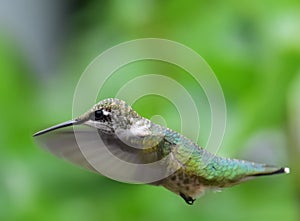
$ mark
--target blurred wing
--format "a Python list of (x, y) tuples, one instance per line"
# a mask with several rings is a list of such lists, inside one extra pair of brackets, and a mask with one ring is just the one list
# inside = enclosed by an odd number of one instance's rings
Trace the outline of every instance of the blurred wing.
[[(35, 137), (38, 143), (47, 150), (57, 156), (82, 167), (120, 181), (127, 182), (144, 182), (148, 181), (148, 169), (156, 173), (162, 171), (165, 166), (161, 167), (157, 166), (150, 168), (142, 169), (145, 167), (139, 166), (154, 162), (161, 158), (160, 152), (155, 150), (151, 151), (146, 151), (141, 148), (127, 145), (125, 139), (120, 138), (115, 135), (104, 134), (93, 128), (85, 126), (76, 126), (75, 132), (72, 128), (60, 129), (46, 133), (42, 135)], [(147, 139), (142, 141), (149, 143), (148, 139), (153, 140), (153, 138), (158, 138), (155, 140), (162, 140), (162, 137), (147, 137)], [(130, 134), (126, 134), (126, 140), (136, 139), (136, 135), (132, 136)]]
[[(70, 128), (58, 130), (51, 132), (35, 137), (36, 140), (39, 145), (48, 151), (60, 158), (62, 158), (76, 165), (83, 167), (92, 171), (97, 172), (94, 167), (90, 164), (85, 156), (82, 152), (79, 146), (74, 133), (73, 129)], [(91, 151), (96, 148), (102, 148), (95, 142), (93, 142), (93, 139), (95, 131), (84, 128), (75, 132), (81, 137), (82, 142), (84, 142), (90, 146)]]

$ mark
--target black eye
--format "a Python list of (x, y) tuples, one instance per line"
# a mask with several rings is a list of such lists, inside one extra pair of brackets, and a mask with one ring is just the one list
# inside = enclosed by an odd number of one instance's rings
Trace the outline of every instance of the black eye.
[(111, 117), (108, 111), (107, 111), (103, 109), (98, 109), (100, 110), (96, 110), (94, 113), (94, 120), (104, 122), (109, 122), (111, 121)]
[(103, 120), (104, 116), (103, 111), (103, 109), (99, 109), (101, 110), (97, 110), (94, 112), (95, 118), (96, 121)]

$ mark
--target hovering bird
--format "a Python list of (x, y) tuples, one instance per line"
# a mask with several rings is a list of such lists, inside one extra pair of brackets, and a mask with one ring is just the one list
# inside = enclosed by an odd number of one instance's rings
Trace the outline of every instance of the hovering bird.
[[(260, 176), (285, 173), (289, 173), (289, 167), (279, 167), (235, 159), (224, 158), (213, 154), (200, 147), (189, 139), (177, 132), (170, 129), (154, 123), (147, 119), (142, 117), (123, 101), (115, 98), (109, 98), (99, 102), (84, 114), (73, 120), (68, 121), (38, 132), (34, 134), (51, 152), (76, 164), (114, 179), (126, 182), (146, 183), (154, 185), (162, 186), (182, 197), (186, 203), (191, 204), (208, 189), (218, 189), (235, 185), (247, 180)], [(85, 125), (85, 129), (65, 131), (63, 128), (75, 125)]]

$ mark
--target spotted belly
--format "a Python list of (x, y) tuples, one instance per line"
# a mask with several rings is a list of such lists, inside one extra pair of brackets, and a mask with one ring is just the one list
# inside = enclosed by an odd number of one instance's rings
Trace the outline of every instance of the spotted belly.
[(202, 182), (200, 178), (194, 175), (190, 175), (181, 170), (179, 170), (164, 180), (161, 184), (163, 186), (169, 190), (182, 197), (187, 203), (191, 205), (194, 201), (204, 193), (205, 189), (205, 187)]

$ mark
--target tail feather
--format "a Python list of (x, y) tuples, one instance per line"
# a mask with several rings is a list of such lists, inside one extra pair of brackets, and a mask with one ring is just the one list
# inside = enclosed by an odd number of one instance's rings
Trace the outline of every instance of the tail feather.
[(290, 173), (290, 169), (288, 167), (284, 167), (280, 168), (271, 166), (265, 166), (265, 171), (253, 174), (250, 176), (265, 176), (270, 175), (281, 174), (285, 174), (283, 173), (287, 174)]

